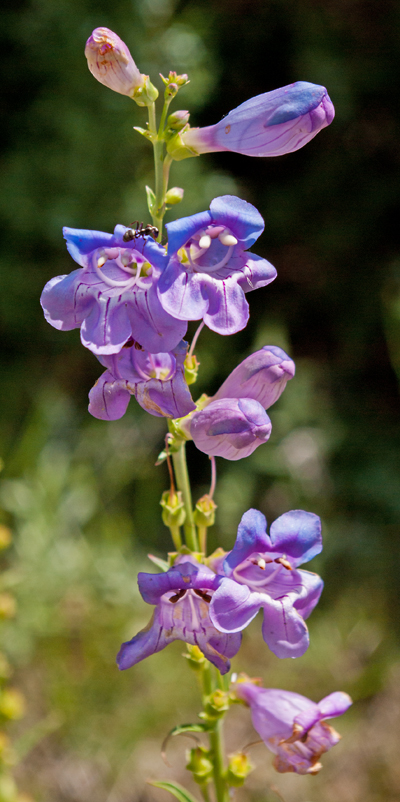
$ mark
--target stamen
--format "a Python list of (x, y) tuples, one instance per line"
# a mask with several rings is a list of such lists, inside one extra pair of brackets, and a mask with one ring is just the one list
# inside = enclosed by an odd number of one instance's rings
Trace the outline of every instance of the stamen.
[(97, 264), (98, 268), (99, 268), (103, 267), (106, 262), (107, 262), (108, 258), (106, 255), (104, 255), (97, 260)]
[(210, 603), (212, 597), (205, 591), (194, 589), (194, 593), (205, 601), (205, 602)]
[(211, 244), (211, 238), (209, 234), (206, 234), (202, 235), (199, 241), (199, 245), (201, 249), (207, 250), (210, 246)]
[(221, 243), (226, 246), (233, 246), (237, 245), (238, 241), (236, 237), (235, 237), (230, 233), (228, 229), (225, 229), (218, 237)]
[[(191, 255), (190, 248), (187, 252), (191, 266), (198, 272), (212, 273), (225, 266), (229, 260), (232, 254), (234, 245), (229, 246), (226, 254), (223, 259), (215, 264), (208, 266), (204, 266), (196, 264), (193, 260)], [(201, 254), (196, 254), (196, 258), (200, 258)]]
[(289, 561), (284, 557), (279, 558), (275, 559), (275, 562), (280, 564), (285, 568), (290, 571), (294, 569), (293, 568)]
[(125, 281), (117, 281), (112, 279), (104, 274), (101, 269), (108, 260), (108, 256), (104, 255), (97, 259), (94, 256), (93, 265), (98, 276), (107, 286), (114, 288), (120, 288), (126, 290), (132, 288), (138, 281), (140, 276), (141, 266), (137, 264), (137, 270), (134, 270), (125, 266), (119, 266), (121, 270), (125, 271), (132, 275), (132, 278), (128, 279)]
[(169, 599), (170, 602), (174, 604), (178, 602), (186, 593), (186, 589), (180, 589), (178, 592), (171, 597)]

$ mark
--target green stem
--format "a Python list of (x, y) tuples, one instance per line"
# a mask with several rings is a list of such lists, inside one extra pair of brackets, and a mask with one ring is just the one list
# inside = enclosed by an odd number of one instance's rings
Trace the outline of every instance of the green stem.
[(207, 527), (198, 526), (198, 534), (199, 546), (200, 552), (201, 552), (205, 555), (206, 555), (207, 543)]
[(171, 455), (173, 461), (177, 486), (182, 493), (183, 500), (186, 513), (186, 519), (184, 525), (185, 538), (187, 546), (193, 551), (198, 551), (198, 547), (196, 529), (193, 518), (193, 514), (191, 492), (190, 484), (186, 460), (185, 442), (182, 442), (179, 450)]
[(223, 719), (218, 719), (209, 734), (211, 747), (213, 755), (213, 761), (214, 769), (213, 771), (217, 802), (227, 802), (228, 798), (228, 791), (224, 777), (225, 768), (224, 761), (223, 730)]
[(205, 801), (206, 802), (210, 802), (210, 798), (207, 784), (205, 784), (200, 786), (200, 791), (202, 796)]
[(182, 545), (182, 541), (181, 537), (180, 528), (179, 526), (171, 526), (169, 527), (174, 546), (175, 548), (178, 552)]

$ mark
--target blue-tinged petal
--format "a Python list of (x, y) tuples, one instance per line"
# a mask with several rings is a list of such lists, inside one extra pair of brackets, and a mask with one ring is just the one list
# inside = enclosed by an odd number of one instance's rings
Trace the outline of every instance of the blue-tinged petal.
[(111, 247), (114, 243), (114, 238), (113, 234), (103, 232), (87, 230), (76, 229), (65, 227), (63, 229), (63, 235), (66, 240), (67, 248), (73, 259), (84, 268), (87, 264), (87, 257), (95, 250), (100, 247)]
[(212, 215), (213, 221), (219, 225), (224, 225), (231, 230), (244, 249), (250, 248), (262, 233), (265, 226), (262, 216), (254, 206), (246, 201), (230, 194), (213, 199), (210, 205), (210, 211)]
[(202, 318), (207, 311), (209, 303), (207, 295), (203, 290), (208, 278), (201, 274), (188, 274), (177, 259), (172, 258), (158, 282), (157, 291), (162, 306), (170, 315), (179, 320), (197, 320)]
[(125, 304), (121, 304), (121, 295), (109, 295), (104, 293), (99, 296), (96, 304), (93, 304), (90, 313), (86, 315), (81, 327), (81, 338), (82, 344), (96, 354), (112, 354), (120, 351), (131, 335), (131, 325)]
[(100, 377), (89, 393), (89, 412), (95, 417), (102, 420), (115, 420), (121, 418), (125, 413), (131, 396), (129, 392), (126, 388), (126, 381), (122, 380), (116, 380), (111, 373), (107, 369)]
[(295, 370), (294, 362), (290, 358), (281, 348), (274, 346), (266, 346), (249, 356), (236, 367), (221, 386), (213, 398), (215, 400), (222, 398), (250, 398), (259, 402), (266, 410), (279, 398), (285, 387), (288, 380), (294, 376)]
[(158, 612), (156, 610), (148, 625), (129, 641), (122, 644), (121, 648), (117, 656), (117, 664), (120, 670), (124, 670), (129, 668), (138, 663), (147, 657), (163, 649), (168, 644)]
[(241, 644), (241, 633), (235, 633), (231, 634), (221, 633), (213, 629), (213, 634), (206, 630), (205, 632), (201, 631), (196, 634), (195, 641), (198, 646), (206, 658), (219, 670), (222, 675), (226, 674), (230, 669), (230, 661), (228, 658), (235, 656), (239, 649)]
[(242, 630), (253, 620), (263, 603), (261, 594), (251, 592), (247, 586), (238, 583), (225, 577), (220, 583), (219, 587), (214, 594), (210, 606), (210, 617), (212, 622), (217, 629), (223, 632), (238, 632)]
[(308, 618), (318, 602), (324, 586), (323, 580), (315, 573), (300, 569), (299, 571), (293, 572), (300, 576), (303, 589), (301, 596), (296, 600), (294, 601), (294, 605), (303, 618)]
[(203, 273), (202, 278), (202, 293), (208, 297), (208, 306), (207, 310), (203, 315), (203, 319), (206, 325), (212, 330), (223, 335), (230, 335), (236, 333), (244, 328), (247, 324), (249, 317), (249, 307), (242, 289), (241, 288), (234, 277), (221, 281), (217, 281), (207, 276), (205, 282)]
[(169, 591), (186, 590), (194, 588), (201, 589), (215, 589), (218, 585), (219, 581), (215, 574), (208, 568), (199, 564), (195, 565), (189, 562), (185, 562), (174, 566), (164, 573), (154, 574), (139, 572), (138, 579), (139, 590), (145, 602), (152, 604), (158, 604), (162, 596)]
[(263, 125), (267, 127), (287, 122), (303, 115), (311, 111), (319, 105), (327, 93), (325, 87), (302, 81), (291, 84), (256, 96), (246, 101), (228, 114), (224, 120), (228, 119), (230, 115), (234, 116), (235, 122), (248, 120), (253, 117), (258, 118), (261, 108), (263, 116)]
[(156, 285), (152, 284), (147, 288), (133, 293), (125, 299), (133, 338), (147, 350), (153, 353), (166, 352), (173, 350), (186, 334), (187, 328), (187, 319), (178, 319), (170, 314), (162, 306), (157, 295)]
[(280, 599), (273, 599), (263, 593), (264, 619), (262, 629), (263, 639), (274, 654), (279, 658), (298, 657), (304, 654), (309, 645), (309, 636), (307, 627), (303, 619), (292, 605), (292, 601), (287, 597)]
[(320, 519), (317, 515), (301, 510), (294, 510), (284, 514), (274, 521), (270, 529), (271, 542), (274, 550), (279, 551), (287, 555), (292, 564), (296, 566), (308, 561), (321, 552), (322, 548), (321, 523)]
[(55, 328), (59, 330), (69, 330), (80, 327), (86, 315), (90, 313), (91, 307), (96, 303), (89, 293), (88, 286), (81, 284), (82, 269), (73, 271), (70, 275), (54, 277), (45, 285), (40, 301), (44, 312), (45, 319)]
[(212, 221), (212, 216), (209, 210), (187, 217), (181, 218), (166, 224), (168, 236), (168, 256), (171, 257), (199, 230), (208, 226)]
[(276, 278), (277, 272), (273, 265), (263, 258), (252, 253), (243, 254), (246, 258), (246, 263), (242, 270), (242, 275), (237, 275), (237, 281), (245, 293), (266, 286)]
[(264, 515), (259, 511), (255, 509), (250, 509), (243, 515), (239, 525), (236, 541), (233, 549), (228, 555), (224, 562), (224, 569), (228, 577), (235, 568), (243, 561), (256, 552), (263, 553), (271, 550), (271, 542), (269, 537), (266, 532), (267, 521)]

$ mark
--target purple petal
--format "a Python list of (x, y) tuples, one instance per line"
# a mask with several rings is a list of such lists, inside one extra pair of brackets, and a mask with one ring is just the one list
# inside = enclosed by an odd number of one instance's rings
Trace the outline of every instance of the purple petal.
[(66, 240), (67, 248), (70, 254), (75, 261), (83, 267), (87, 266), (88, 262), (87, 257), (95, 250), (100, 247), (112, 247), (114, 243), (114, 236), (108, 233), (96, 231), (76, 229), (65, 227), (63, 229), (63, 235)]
[(212, 221), (212, 215), (208, 210), (197, 214), (176, 220), (166, 224), (168, 236), (168, 256), (171, 257), (199, 230), (208, 226)]
[(89, 405), (88, 410), (94, 417), (104, 420), (115, 420), (121, 418), (125, 413), (131, 396), (129, 392), (126, 388), (126, 382), (123, 380), (115, 380), (113, 376), (109, 371), (105, 371), (100, 377), (89, 393)]
[(262, 605), (262, 600), (260, 594), (252, 593), (247, 586), (238, 583), (225, 577), (221, 582), (219, 587), (214, 594), (210, 606), (210, 618), (215, 627), (223, 632), (238, 632), (244, 629), (254, 618)]
[(152, 617), (148, 625), (129, 641), (122, 644), (121, 648), (117, 656), (117, 664), (120, 670), (124, 670), (129, 668), (138, 663), (147, 657), (163, 649), (168, 643), (164, 635), (162, 624), (156, 611)]
[(294, 606), (304, 619), (308, 618), (318, 602), (324, 586), (323, 580), (315, 573), (300, 569), (299, 571), (289, 572), (298, 574), (300, 577), (303, 590), (300, 598), (294, 601)]
[(263, 258), (252, 253), (246, 253), (246, 263), (242, 270), (243, 276), (237, 276), (237, 282), (246, 293), (259, 288), (266, 286), (276, 278), (277, 272), (273, 265)]
[(81, 327), (81, 338), (82, 344), (96, 354), (111, 354), (120, 351), (131, 335), (131, 326), (125, 304), (121, 304), (121, 295), (110, 296), (103, 292), (97, 299), (97, 303), (92, 305), (91, 311), (85, 318)]
[(189, 274), (182, 266), (178, 259), (172, 258), (159, 280), (157, 289), (158, 296), (163, 307), (169, 314), (180, 320), (194, 320), (201, 319), (208, 309), (208, 298), (203, 289), (207, 283), (207, 278), (203, 281), (204, 274)]
[(288, 355), (280, 348), (273, 346), (264, 346), (262, 349), (252, 354), (237, 366), (224, 382), (213, 398), (215, 400), (222, 398), (251, 398), (259, 402), (266, 410), (278, 399), (285, 388), (287, 381), (293, 377), (295, 372), (295, 365)]
[(224, 567), (225, 573), (229, 576), (235, 568), (252, 554), (257, 552), (262, 554), (271, 550), (271, 540), (266, 532), (267, 522), (265, 516), (259, 511), (255, 509), (249, 509), (242, 517), (238, 529), (237, 536), (233, 550), (229, 553), (224, 562)]
[(292, 564), (296, 566), (308, 561), (321, 552), (322, 548), (321, 525), (320, 519), (317, 515), (301, 510), (293, 510), (282, 515), (271, 525), (270, 532), (271, 542), (274, 549), (288, 556)]
[(322, 719), (335, 717), (340, 715), (347, 711), (347, 710), (352, 704), (352, 699), (348, 694), (341, 692), (334, 692), (321, 700), (318, 704), (318, 708)]
[(269, 417), (259, 403), (250, 399), (220, 399), (210, 403), (203, 409), (195, 413), (190, 422), (190, 432), (196, 447), (211, 456), (222, 456), (227, 459), (234, 460), (240, 459), (249, 455), (260, 445), (268, 440), (272, 427)]
[(203, 314), (203, 319), (206, 325), (212, 330), (223, 335), (228, 335), (236, 333), (244, 328), (247, 324), (249, 317), (249, 307), (242, 289), (233, 276), (223, 281), (214, 280), (207, 277), (207, 281), (202, 288), (203, 292), (209, 300), (207, 312)]
[(215, 589), (218, 585), (219, 581), (214, 573), (206, 567), (200, 565), (196, 566), (189, 562), (185, 562), (174, 566), (166, 572), (161, 574), (139, 573), (138, 578), (139, 590), (145, 602), (152, 604), (157, 604), (163, 595), (169, 591), (175, 591), (181, 589), (189, 589), (193, 588), (202, 589)]
[(302, 712), (318, 710), (317, 705), (302, 695), (292, 692), (279, 689), (270, 689), (260, 688), (251, 683), (237, 683), (236, 692), (238, 696), (246, 701), (251, 707), (253, 724), (256, 730), (269, 748), (271, 748), (270, 739), (276, 737), (286, 739), (291, 737), (293, 730), (293, 724), (295, 716)]
[(80, 294), (79, 301), (77, 303), (77, 295), (79, 295), (80, 281), (82, 274), (82, 270), (74, 270), (70, 275), (54, 277), (46, 284), (42, 293), (40, 301), (43, 309), (46, 320), (54, 327), (59, 330), (69, 330), (80, 327), (86, 315), (90, 313), (91, 308), (95, 303), (93, 298), (87, 293)]
[(274, 600), (263, 593), (264, 619), (262, 629), (263, 639), (275, 655), (280, 658), (298, 657), (304, 654), (309, 645), (309, 636), (307, 627), (303, 619), (294, 608), (290, 599), (286, 597)]
[(157, 295), (156, 287), (153, 283), (148, 289), (134, 292), (129, 298), (127, 309), (133, 338), (147, 350), (153, 353), (165, 352), (173, 350), (186, 334), (187, 328), (186, 319), (177, 319), (166, 311), (161, 305)]
[(214, 222), (220, 225), (224, 225), (231, 230), (244, 249), (250, 248), (262, 233), (265, 226), (262, 216), (254, 206), (246, 201), (231, 195), (225, 195), (213, 199), (210, 205), (210, 211)]

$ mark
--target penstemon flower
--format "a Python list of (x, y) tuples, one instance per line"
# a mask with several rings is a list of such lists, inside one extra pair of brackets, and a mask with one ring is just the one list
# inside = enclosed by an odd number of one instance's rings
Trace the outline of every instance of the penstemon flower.
[(99, 27), (94, 30), (86, 42), (85, 53), (90, 71), (98, 81), (116, 92), (132, 97), (138, 89), (143, 87), (146, 76), (142, 75), (136, 65), (127, 46), (116, 33), (105, 27)]
[(245, 359), (233, 371), (207, 405), (190, 416), (189, 422), (186, 427), (198, 449), (212, 456), (221, 456), (230, 460), (238, 460), (250, 455), (257, 447), (268, 440), (271, 434), (272, 424), (264, 408), (269, 408), (279, 397), (285, 388), (287, 381), (293, 377), (295, 372), (295, 364), (283, 350), (275, 346), (266, 346)]
[(186, 415), (195, 409), (184, 375), (184, 362), (188, 346), (183, 340), (172, 352), (154, 354), (137, 347), (133, 340), (126, 344), (119, 353), (98, 357), (100, 362), (107, 368), (89, 393), (89, 412), (95, 417), (105, 420), (116, 420), (125, 414), (131, 395), (135, 396), (139, 404), (152, 415), (174, 418)]
[(191, 555), (182, 555), (167, 572), (159, 574), (138, 573), (139, 589), (143, 598), (147, 603), (156, 605), (153, 616), (148, 626), (128, 642), (123, 644), (117, 657), (117, 663), (121, 670), (129, 668), (149, 656), (164, 649), (168, 644), (177, 639), (198, 647), (207, 659), (217, 667), (223, 675), (230, 669), (229, 659), (239, 651), (241, 640), (241, 634), (223, 634), (214, 627), (209, 617), (209, 608), (212, 595), (218, 585), (219, 579), (210, 569), (203, 565), (199, 565)]
[(317, 574), (297, 569), (298, 565), (308, 561), (322, 550), (320, 518), (316, 515), (300, 510), (295, 510), (284, 514), (271, 525), (269, 537), (266, 532), (266, 518), (259, 510), (250, 509), (243, 516), (239, 525), (237, 537), (233, 550), (228, 554), (224, 562), (225, 576), (213, 597), (210, 609), (211, 620), (221, 632), (241, 632), (256, 615), (261, 607), (264, 611), (262, 632), (264, 640), (277, 657), (299, 657), (307, 650), (309, 643), (308, 629), (304, 621), (316, 606), (323, 588), (323, 582)]
[(180, 320), (203, 320), (210, 329), (224, 335), (232, 334), (246, 327), (249, 316), (249, 308), (244, 293), (265, 286), (276, 277), (276, 270), (268, 261), (247, 251), (264, 230), (264, 222), (258, 211), (249, 203), (234, 196), (227, 195), (216, 198), (210, 203), (210, 210), (167, 224), (169, 261), (158, 282), (158, 295), (163, 308), (171, 315)]
[(98, 355), (116, 354), (132, 338), (151, 353), (167, 352), (176, 347), (186, 333), (187, 327), (185, 321), (175, 319), (163, 309), (158, 299), (156, 288), (157, 282), (167, 262), (164, 248), (149, 238), (141, 238), (126, 242), (122, 239), (127, 228), (117, 225), (113, 234), (95, 231), (64, 228), (64, 235), (70, 255), (81, 267), (70, 274), (56, 277), (46, 284), (41, 297), (41, 302), (47, 321), (57, 329), (68, 330), (80, 327), (82, 344)]
[(190, 128), (174, 138), (169, 145), (170, 153), (177, 159), (208, 152), (231, 151), (255, 157), (277, 156), (298, 150), (310, 141), (322, 129), (331, 123), (335, 114), (333, 105), (325, 87), (300, 81), (251, 98), (232, 111), (216, 124), (202, 128)]
[(251, 682), (239, 682), (235, 688), (236, 695), (251, 707), (253, 725), (269, 749), (275, 754), (274, 765), (279, 773), (294, 772), (300, 774), (317, 774), (322, 767), (319, 758), (340, 740), (340, 735), (325, 720), (342, 715), (353, 704), (349, 695), (342, 692), (334, 692), (316, 703), (297, 693), (275, 689), (260, 688)]

